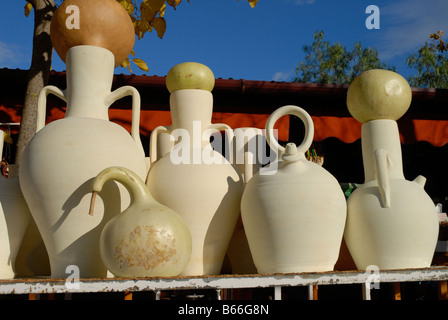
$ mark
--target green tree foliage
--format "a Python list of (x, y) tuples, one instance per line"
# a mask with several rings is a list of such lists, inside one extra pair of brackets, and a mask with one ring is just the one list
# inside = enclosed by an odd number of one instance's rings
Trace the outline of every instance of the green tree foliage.
[(324, 41), (324, 31), (317, 31), (314, 35), (314, 42), (310, 45), (305, 45), (303, 49), (306, 55), (304, 61), (300, 62), (296, 69), (296, 75), (293, 81), (300, 82), (327, 84), (349, 84), (360, 74), (364, 71), (371, 69), (386, 69), (395, 71), (395, 68), (388, 66), (379, 59), (377, 50), (370, 48), (363, 48), (361, 42), (355, 43), (352, 49), (348, 50), (338, 42), (332, 44), (328, 41)]
[(417, 75), (410, 76), (408, 80), (411, 86), (419, 87), (438, 88), (448, 89), (448, 44), (443, 39), (443, 32), (439, 31), (438, 33), (431, 34), (430, 37), (432, 40), (431, 44), (426, 43), (425, 46), (420, 47), (417, 53), (410, 55), (407, 59), (407, 65), (416, 71)]

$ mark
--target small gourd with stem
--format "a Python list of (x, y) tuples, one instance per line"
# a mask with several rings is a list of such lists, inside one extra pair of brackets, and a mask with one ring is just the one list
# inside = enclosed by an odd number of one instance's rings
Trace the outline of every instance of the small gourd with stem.
[(134, 173), (130, 170), (122, 167), (110, 167), (105, 169), (96, 176), (93, 182), (90, 215), (93, 215), (96, 196), (100, 193), (105, 183), (110, 180), (115, 180), (124, 185), (130, 194), (131, 201), (128, 208), (114, 217), (107, 223), (102, 231), (100, 239), (100, 252), (103, 262), (110, 272), (119, 277), (177, 276), (181, 273), (189, 261), (191, 253), (191, 236), (188, 228), (181, 217), (174, 211), (156, 201), (149, 192), (144, 182)]

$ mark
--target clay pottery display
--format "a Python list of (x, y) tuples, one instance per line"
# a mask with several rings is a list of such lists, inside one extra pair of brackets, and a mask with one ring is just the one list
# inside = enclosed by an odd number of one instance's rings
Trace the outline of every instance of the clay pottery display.
[(90, 45), (104, 48), (110, 50), (114, 55), (114, 66), (120, 65), (128, 56), (134, 45), (135, 39), (134, 29), (132, 21), (129, 15), (119, 3), (115, 0), (64, 0), (60, 6), (56, 9), (51, 22), (50, 32), (51, 40), (55, 49), (62, 61), (66, 62), (66, 55), (69, 49), (75, 46), (84, 45)]
[(94, 206), (96, 195), (101, 193), (104, 185), (107, 181), (114, 180), (124, 185), (127, 189), (131, 196), (131, 203), (127, 209), (114, 217), (106, 224), (101, 234), (100, 243), (100, 249), (101, 257), (105, 265), (116, 277), (148, 277), (159, 276), (163, 277), (179, 275), (183, 270), (189, 261), (191, 253), (191, 237), (187, 226), (180, 216), (172, 210), (154, 200), (147, 188), (143, 180), (130, 170), (120, 167), (112, 167), (104, 170), (93, 180), (92, 189), (91, 215), (94, 215)]
[[(31, 219), (31, 215), (21, 191), (19, 183), (18, 170), (17, 165), (9, 165), (9, 172), (8, 177), (0, 175), (0, 263), (0, 279), (13, 279), (16, 275), (16, 258), (23, 240), (26, 231)], [(4, 132), (0, 130), (0, 159), (2, 159), (2, 152), (4, 144)]]
[[(346, 200), (337, 180), (321, 166), (306, 159), (305, 153), (312, 144), (314, 133), (314, 126), (311, 118), (305, 110), (296, 106), (284, 106), (271, 113), (266, 124), (266, 137), (270, 146), (276, 153), (281, 155), (278, 160), (270, 165), (271, 169), (264, 172), (264, 174), (256, 173), (246, 185), (241, 202), (241, 215), (254, 262), (259, 273), (287, 273), (332, 271), (338, 258), (346, 217)], [(293, 143), (288, 143), (286, 148), (280, 146), (274, 136), (274, 124), (281, 117), (290, 114), (298, 117), (305, 123), (305, 139), (298, 147)]]
[[(111, 91), (114, 67), (114, 56), (109, 50), (94, 46), (75, 46), (67, 52), (67, 89), (63, 91), (53, 86), (44, 87), (40, 93), (38, 103), (37, 132), (26, 147), (21, 158), (20, 171), (20, 185), (24, 196), (43, 239), (49, 255), (52, 278), (66, 277), (66, 267), (73, 264), (79, 268), (81, 277), (106, 277), (106, 269), (101, 260), (99, 252), (99, 238), (102, 229), (110, 218), (124, 210), (129, 204), (129, 194), (124, 187), (112, 181), (105, 186), (101, 196), (105, 203), (96, 203), (97, 214), (92, 218), (87, 214), (90, 204), (90, 185), (93, 178), (104, 169), (113, 166), (123, 166), (135, 172), (143, 180), (147, 173), (145, 157), (139, 134), (140, 97), (135, 88), (127, 86)], [(113, 102), (127, 95), (132, 95), (132, 123), (131, 134), (119, 125), (109, 121), (108, 108)], [(67, 101), (66, 113), (64, 118), (52, 122), (45, 126), (46, 96), (51, 93)]]
[[(210, 143), (210, 136), (220, 130), (226, 130), (231, 136), (231, 131), (226, 124), (211, 124), (213, 97), (210, 91), (203, 89), (182, 89), (182, 85), (178, 84), (170, 96), (170, 105), (172, 124), (168, 127), (158, 127), (151, 133), (150, 142), (150, 159), (160, 159), (152, 163), (146, 182), (150, 192), (157, 201), (171, 208), (181, 216), (189, 228), (192, 239), (192, 252), (190, 261), (181, 275), (208, 275), (219, 274), (239, 213), (239, 207), (243, 186), (242, 174), (218, 152), (213, 149)], [(171, 133), (172, 150), (161, 157), (157, 155), (159, 133)], [(174, 77), (174, 73), (168, 73), (167, 83), (179, 81), (184, 84), (196, 77), (197, 73), (189, 73), (190, 76), (182, 78)], [(213, 74), (208, 72), (208, 77), (213, 77), (204, 82), (214, 81)], [(183, 67), (190, 67), (192, 63), (186, 63)]]
[(347, 97), (347, 103), (350, 113), (363, 124), (361, 129), (363, 162), (365, 177), (365, 183), (359, 186), (349, 197), (347, 222), (344, 238), (351, 255), (358, 269), (364, 270), (370, 265), (374, 265), (381, 269), (425, 268), (430, 266), (437, 242), (439, 225), (434, 203), (424, 190), (425, 178), (419, 175), (414, 181), (405, 180), (403, 171), (400, 138), (396, 120), (402, 116), (410, 106), (412, 94), (409, 86), (404, 78), (394, 72), (383, 70), (370, 70), (358, 76), (350, 86)]
[[(243, 127), (234, 129), (234, 139), (233, 139), (234, 153), (233, 162), (243, 175), (244, 184), (247, 184), (254, 174), (258, 172), (262, 166), (268, 163), (269, 159), (267, 155), (267, 142), (262, 130), (254, 127)], [(230, 265), (231, 273), (236, 274), (253, 274), (257, 273), (250, 250), (242, 219), (240, 214), (232, 237), (227, 250), (227, 257)], [(275, 155), (271, 153), (271, 157), (275, 160)]]
[(233, 128), (233, 144), (234, 148), (233, 159), (233, 163), (237, 165), (239, 170), (243, 175), (245, 185), (258, 171), (263, 170), (264, 166), (277, 160), (277, 156), (273, 150), (269, 147), (263, 130), (258, 128), (251, 127)]
[(51, 272), (48, 255), (43, 239), (34, 220), (30, 213), (30, 221), (25, 233), (19, 250), (17, 254), (15, 267), (16, 277), (30, 277), (43, 276), (47, 277), (50, 276)]

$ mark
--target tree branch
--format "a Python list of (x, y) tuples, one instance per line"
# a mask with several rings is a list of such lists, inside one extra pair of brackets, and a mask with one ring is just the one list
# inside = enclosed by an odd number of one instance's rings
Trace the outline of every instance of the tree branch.
[(42, 88), (48, 83), (49, 73), (51, 68), (52, 54), (53, 49), (50, 37), (50, 25), (53, 14), (56, 8), (54, 0), (26, 0), (33, 5), (34, 17), (34, 26), (33, 45), (32, 60), (28, 76), (28, 80), (23, 110), (22, 112), (21, 123), (14, 162), (18, 165), (24, 149), (36, 131), (37, 101), (38, 95)]

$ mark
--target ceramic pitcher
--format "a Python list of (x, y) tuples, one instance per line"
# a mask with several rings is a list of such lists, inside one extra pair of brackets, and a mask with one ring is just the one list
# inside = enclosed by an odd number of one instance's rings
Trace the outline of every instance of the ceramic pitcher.
[(168, 127), (159, 127), (151, 134), (150, 143), (150, 155), (151, 159), (157, 159), (157, 137), (160, 132), (170, 133), (174, 147), (157, 161), (152, 163), (146, 182), (150, 192), (156, 200), (172, 209), (182, 217), (189, 228), (192, 239), (192, 252), (190, 261), (181, 275), (211, 275), (220, 273), (223, 260), (239, 214), (239, 207), (243, 186), (243, 182), (241, 174), (222, 154), (213, 149), (210, 143), (210, 136), (220, 130), (227, 130), (231, 136), (231, 131), (226, 124), (211, 124), (213, 104), (213, 96), (209, 90), (199, 89), (180, 89), (170, 94), (170, 105), (172, 124)]
[[(234, 129), (234, 135), (233, 144), (234, 150), (233, 162), (243, 175), (244, 184), (246, 185), (250, 180), (264, 165), (268, 164), (270, 160), (275, 162), (276, 156), (273, 152), (269, 152), (263, 129), (252, 127), (242, 127)], [(227, 250), (227, 256), (232, 273), (237, 274), (253, 274), (257, 273), (250, 250), (242, 219), (240, 214), (232, 237)]]
[[(52, 277), (67, 277), (66, 268), (71, 265), (78, 266), (81, 277), (105, 277), (107, 271), (101, 260), (99, 252), (99, 239), (102, 228), (111, 217), (125, 209), (129, 204), (129, 195), (124, 187), (113, 182), (107, 184), (100, 194), (103, 201), (97, 203), (96, 210), (104, 212), (91, 217), (87, 215), (90, 204), (90, 185), (94, 177), (105, 168), (113, 166), (122, 166), (128, 168), (144, 180), (147, 172), (144, 152), (139, 137), (140, 98), (135, 88), (125, 86), (111, 92), (114, 67), (114, 56), (109, 50), (95, 46), (83, 45), (72, 47), (67, 53), (67, 89), (63, 91), (53, 86), (44, 87), (39, 96), (37, 132), (25, 149), (21, 159), (20, 185), (24, 196), (42, 236), (49, 255)], [(132, 127), (130, 135), (123, 127), (109, 121), (108, 108), (114, 101), (128, 95), (132, 96)], [(51, 93), (59, 97), (67, 102), (66, 114), (64, 118), (52, 122), (45, 126), (46, 96)]]
[[(259, 273), (319, 272), (332, 270), (338, 258), (346, 217), (346, 203), (344, 195), (336, 179), (321, 166), (306, 159), (305, 153), (312, 144), (314, 133), (314, 126), (311, 118), (305, 110), (296, 106), (284, 106), (271, 113), (266, 124), (266, 137), (270, 146), (276, 153), (282, 155), (262, 174), (256, 173), (246, 185), (241, 202), (242, 219), (255, 265)], [(285, 148), (279, 145), (274, 135), (274, 124), (281, 117), (290, 114), (299, 117), (305, 124), (305, 139), (298, 147), (293, 143), (288, 143)]]
[(439, 226), (434, 203), (424, 189), (426, 179), (420, 175), (413, 181), (406, 180), (403, 171), (401, 147), (398, 126), (396, 122), (409, 108), (412, 94), (409, 86), (404, 78), (394, 72), (383, 70), (371, 70), (357, 77), (349, 88), (347, 101), (350, 112), (356, 119), (363, 122), (361, 132), (363, 161), (365, 177), (365, 182), (352, 193), (348, 200), (348, 215), (344, 239), (358, 269), (363, 270), (370, 265), (375, 265), (380, 269), (424, 268), (430, 266), (437, 242)]
[[(20, 188), (17, 165), (9, 165), (9, 173), (8, 178), (0, 174), (0, 265), (0, 279), (13, 279), (16, 275), (16, 258), (26, 231), (28, 226), (31, 221), (31, 215)], [(4, 132), (0, 130), (0, 160), (2, 157), (2, 153), (4, 142)]]

